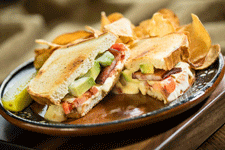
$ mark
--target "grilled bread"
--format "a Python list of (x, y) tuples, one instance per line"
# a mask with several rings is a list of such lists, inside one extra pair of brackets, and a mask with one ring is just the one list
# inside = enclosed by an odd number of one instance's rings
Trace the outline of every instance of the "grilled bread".
[(131, 50), (131, 54), (125, 66), (127, 69), (131, 69), (137, 67), (141, 64), (149, 63), (153, 65), (154, 67), (158, 69), (169, 70), (173, 68), (177, 63), (181, 61), (182, 57), (186, 56), (188, 55), (187, 51), (189, 43), (188, 44), (188, 39), (186, 35), (182, 33), (173, 33), (162, 37), (148, 38), (140, 40), (141, 41), (137, 42), (134, 46), (130, 48)]
[(163, 101), (166, 103), (170, 102), (174, 100), (184, 93), (192, 84), (195, 78), (194, 73), (189, 64), (182, 61), (188, 57), (188, 48), (189, 44), (188, 39), (186, 35), (182, 33), (172, 33), (161, 37), (148, 38), (138, 41), (131, 49), (131, 55), (128, 60), (123, 71), (120, 79), (113, 90), (113, 92), (119, 94), (123, 93), (130, 94), (136, 94), (140, 92), (144, 95), (148, 94), (149, 95)]
[(93, 66), (95, 57), (100, 53), (102, 53), (110, 48), (115, 42), (117, 37), (111, 33), (105, 33), (98, 37), (99, 38), (94, 38), (84, 42), (82, 42), (74, 46), (70, 47), (66, 49), (59, 49), (53, 52), (53, 53), (39, 70), (36, 76), (30, 83), (28, 86), (28, 91), (32, 98), (36, 101), (41, 104), (56, 104), (56, 105), (60, 104), (62, 97), (63, 99), (67, 93), (68, 95), (68, 87), (75, 79), (84, 74)]
[(68, 48), (60, 49), (55, 50), (39, 70), (35, 78), (30, 83), (27, 90), (33, 99), (40, 104), (49, 105), (48, 109), (45, 115), (46, 119), (51, 121), (60, 122), (67, 120), (67, 118), (78, 118), (85, 115), (97, 104), (104, 98), (113, 87), (117, 81), (124, 66), (129, 56), (129, 48), (121, 43), (115, 43), (118, 37), (109, 32), (103, 34), (96, 38), (90, 39)]

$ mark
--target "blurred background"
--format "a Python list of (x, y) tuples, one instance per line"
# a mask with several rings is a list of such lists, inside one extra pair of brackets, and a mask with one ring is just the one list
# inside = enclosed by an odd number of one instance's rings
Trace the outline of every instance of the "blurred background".
[(34, 57), (33, 50), (39, 46), (34, 41), (41, 38), (50, 42), (57, 36), (63, 33), (77, 31), (75, 30), (84, 29), (84, 25), (88, 25), (97, 29), (100, 29), (100, 15), (101, 11), (105, 11), (107, 15), (114, 12), (120, 12), (127, 18), (131, 20), (134, 25), (138, 25), (143, 20), (150, 19), (155, 12), (163, 8), (168, 8), (174, 11), (179, 18), (181, 26), (192, 22), (191, 15), (192, 12), (198, 16), (210, 34), (213, 44), (220, 44), (222, 49), (222, 53), (225, 54), (225, 0), (200, 0), (196, 1), (184, 0), (143, 0), (139, 1), (133, 0), (60, 0), (31, 0), (33, 1), (25, 0), (0, 0), (0, 84), (8, 74), (20, 64)]

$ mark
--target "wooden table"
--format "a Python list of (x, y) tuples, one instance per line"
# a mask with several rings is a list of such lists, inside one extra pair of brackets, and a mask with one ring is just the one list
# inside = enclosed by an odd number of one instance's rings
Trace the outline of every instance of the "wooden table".
[(64, 149), (68, 148), (73, 149), (123, 149), (127, 150), (138, 149), (206, 149), (215, 148), (219, 149), (225, 148), (225, 125), (224, 127), (225, 119), (225, 76), (214, 92), (205, 100), (189, 110), (177, 116), (157, 123), (134, 129), (110, 134), (79, 137), (61, 136), (53, 136), (36, 133), (24, 130), (13, 125), (0, 116), (0, 147), (7, 145), (7, 147), (12, 146), (17, 146), (18, 149), (26, 148), (43, 149)]

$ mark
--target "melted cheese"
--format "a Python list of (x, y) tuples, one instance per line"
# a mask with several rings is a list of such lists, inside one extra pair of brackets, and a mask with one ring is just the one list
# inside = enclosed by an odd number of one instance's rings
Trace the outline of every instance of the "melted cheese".
[(155, 83), (160, 85), (160, 82), (162, 81), (147, 81), (147, 83), (151, 86), (146, 85), (144, 81), (132, 82), (127, 82), (125, 83), (127, 84), (123, 85), (119, 82), (116, 84), (116, 88), (118, 88), (123, 92), (121, 93), (130, 94), (135, 94), (139, 93), (139, 91), (144, 95), (148, 94), (149, 95), (157, 98), (161, 100), (164, 100), (164, 103), (170, 102), (174, 100), (184, 93), (189, 87), (190, 85), (189, 81), (189, 77), (192, 78), (194, 78), (194, 74), (192, 73), (190, 69), (190, 65), (184, 62), (180, 62), (175, 66), (182, 68), (182, 72), (171, 75), (171, 77), (175, 80), (176, 84), (176, 86), (175, 90), (166, 97), (161, 90), (152, 88), (151, 85), (155, 84)]

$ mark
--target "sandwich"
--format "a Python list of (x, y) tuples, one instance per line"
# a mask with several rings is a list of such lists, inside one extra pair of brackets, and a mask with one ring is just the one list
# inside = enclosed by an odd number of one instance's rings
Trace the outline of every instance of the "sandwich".
[(115, 43), (118, 37), (112, 33), (108, 32), (98, 36), (98, 37), (89, 39), (67, 48), (58, 49), (53, 52), (38, 71), (36, 77), (28, 84), (27, 90), (31, 97), (37, 102), (43, 105), (48, 105), (48, 109), (45, 115), (45, 118), (51, 121), (60, 122), (67, 120), (69, 118), (79, 118), (85, 115), (97, 104), (103, 99), (112, 88), (117, 81), (123, 68), (125, 63), (129, 56), (129, 49), (123, 43)]
[(162, 101), (166, 104), (174, 100), (184, 93), (192, 84), (195, 78), (194, 73), (189, 64), (183, 61), (188, 57), (188, 51), (189, 44), (187, 36), (183, 33), (172, 33), (161, 37), (144, 38), (138, 41), (135, 45), (130, 48), (130, 56), (121, 75), (121, 78), (115, 86), (113, 90), (114, 93), (119, 94), (123, 93), (128, 94), (136, 94), (140, 92), (144, 95), (148, 95), (156, 98)]

